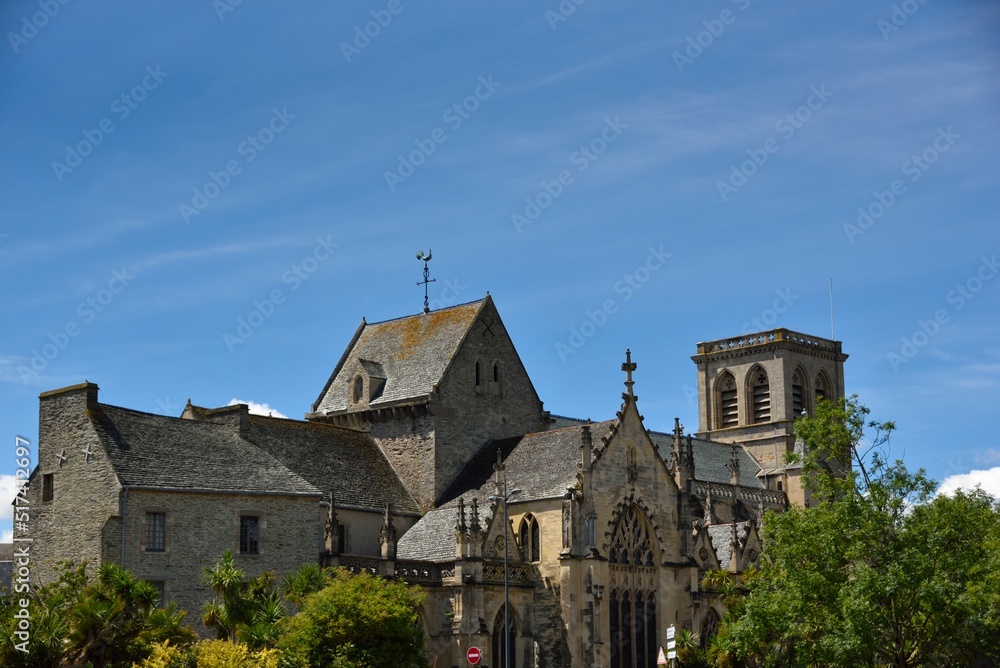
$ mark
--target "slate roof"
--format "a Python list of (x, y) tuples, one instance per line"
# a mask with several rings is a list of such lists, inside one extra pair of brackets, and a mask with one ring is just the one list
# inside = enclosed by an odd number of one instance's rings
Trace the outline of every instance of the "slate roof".
[[(692, 438), (695, 467), (695, 479), (700, 481), (725, 484), (730, 484), (729, 466), (732, 455), (733, 445)], [(741, 486), (760, 489), (764, 487), (757, 476), (761, 469), (754, 459), (744, 448), (737, 446), (740, 466), (739, 482)], [(673, 459), (673, 435), (659, 432), (651, 432), (650, 436), (667, 462), (671, 463)]]
[[(506, 468), (508, 481), (513, 481), (521, 491), (511, 502), (518, 502), (562, 497), (568, 486), (576, 485), (578, 468), (577, 464), (581, 461), (582, 425), (520, 436), (491, 442), (484, 446), (467, 465), (442, 497), (446, 503), (463, 494), (468, 502), (475, 495), (481, 507), (489, 504), (488, 497), (495, 493), (494, 468), (499, 448)], [(591, 437), (595, 450), (602, 446), (601, 438), (607, 436), (614, 421), (591, 423)]]
[(393, 513), (419, 513), (419, 507), (404, 486), (379, 448), (369, 434), (355, 430), (326, 424), (269, 417), (251, 414), (248, 440), (273, 456), (326, 494), (332, 489), (336, 504), (382, 511), (387, 500), (391, 502)]
[[(720, 565), (724, 568), (728, 568), (732, 554), (732, 524), (718, 524), (707, 527), (712, 544), (714, 548)], [(743, 541), (747, 534), (747, 522), (737, 522), (736, 527), (738, 540)]]
[(91, 412), (92, 422), (121, 484), (140, 487), (203, 490), (236, 493), (268, 493), (298, 495), (320, 495), (320, 490), (302, 478), (266, 452), (239, 437), (230, 427), (221, 424), (149, 414), (99, 403), (97, 410)]
[[(576, 483), (582, 438), (582, 425), (489, 442), (477, 453), (442, 497), (443, 505), (428, 512), (401, 538), (397, 548), (398, 558), (433, 561), (453, 561), (455, 557), (455, 533), (458, 498), (462, 497), (466, 504), (467, 522), (472, 498), (477, 498), (482, 528), (486, 528), (485, 521), (490, 512), (490, 496), (495, 494), (494, 467), (499, 449), (505, 465), (509, 484), (522, 491), (511, 499), (511, 504), (561, 497), (568, 487)], [(591, 424), (592, 441), (595, 449), (601, 447), (601, 438), (609, 433), (613, 421)]]
[(423, 517), (400, 538), (397, 544), (397, 559), (439, 562), (454, 561), (456, 557), (456, 531), (458, 512), (457, 505), (429, 510)]
[(489, 297), (480, 300), (439, 310), (376, 323), (367, 323), (363, 320), (352, 343), (345, 352), (313, 407), (314, 412), (342, 412), (347, 410), (351, 374), (359, 363), (371, 372), (368, 365), (373, 364), (380, 369), (386, 380), (380, 396), (371, 400), (369, 405), (374, 408), (403, 401), (422, 398), (431, 393), (440, 381), (474, 320)]

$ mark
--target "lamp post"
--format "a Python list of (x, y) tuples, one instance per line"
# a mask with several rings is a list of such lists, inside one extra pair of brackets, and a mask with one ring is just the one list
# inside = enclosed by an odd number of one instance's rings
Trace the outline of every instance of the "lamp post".
[(507, 503), (509, 499), (516, 494), (520, 493), (521, 489), (515, 489), (508, 491), (506, 473), (504, 469), (503, 486), (503, 496), (495, 495), (488, 497), (493, 501), (501, 501), (503, 505), (504, 549), (504, 668), (510, 668), (510, 639), (509, 616), (509, 545), (507, 539), (507, 532), (509, 524)]

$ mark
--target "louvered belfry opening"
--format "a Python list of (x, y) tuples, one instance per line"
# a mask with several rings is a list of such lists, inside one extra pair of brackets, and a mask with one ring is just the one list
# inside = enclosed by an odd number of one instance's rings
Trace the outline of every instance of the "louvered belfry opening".
[(799, 417), (805, 409), (804, 400), (804, 392), (801, 373), (797, 371), (793, 374), (792, 381), (792, 397), (793, 417)]
[(719, 379), (718, 385), (719, 403), (719, 422), (718, 426), (722, 428), (738, 426), (739, 419), (738, 414), (738, 399), (737, 388), (735, 379), (731, 373), (727, 372)]
[(771, 404), (769, 384), (767, 374), (762, 370), (758, 369), (753, 372), (751, 378), (752, 384), (751, 388), (752, 414), (754, 424), (760, 423), (769, 422), (771, 418)]

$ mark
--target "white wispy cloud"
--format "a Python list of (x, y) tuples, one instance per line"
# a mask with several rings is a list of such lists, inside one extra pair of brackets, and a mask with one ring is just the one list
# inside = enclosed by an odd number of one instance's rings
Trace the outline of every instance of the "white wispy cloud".
[(288, 419), (288, 416), (272, 408), (267, 404), (234, 398), (226, 405), (231, 406), (239, 404), (245, 404), (249, 406), (249, 412), (255, 414)]
[[(4, 474), (0, 476), (0, 521), (9, 522), (12, 518), (12, 503), (16, 495), (19, 488), (18, 481), (14, 475)], [(5, 540), (0, 540), (0, 542), (8, 542)]]
[(1000, 449), (993, 448), (989, 448), (984, 451), (976, 454), (975, 458), (978, 463), (985, 464), (1000, 462)]
[(30, 356), (10, 355), (0, 355), (0, 383), (10, 383), (51, 388), (58, 387), (80, 382), (80, 376), (56, 375), (34, 371)]
[(205, 259), (270, 250), (276, 247), (298, 245), (302, 244), (301, 240), (281, 239), (270, 239), (264, 241), (223, 245), (206, 248), (183, 249), (154, 254), (141, 259), (132, 264), (131, 268), (138, 272), (146, 271), (153, 268), (178, 262), (192, 260)]
[(951, 475), (943, 480), (938, 490), (938, 495), (945, 495), (953, 493), (958, 489), (971, 490), (978, 486), (996, 499), (1000, 499), (1000, 465), (989, 469), (981, 470), (973, 470), (967, 473)]

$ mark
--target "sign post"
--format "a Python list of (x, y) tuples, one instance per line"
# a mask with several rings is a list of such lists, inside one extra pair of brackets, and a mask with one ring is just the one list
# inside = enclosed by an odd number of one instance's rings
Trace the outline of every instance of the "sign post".
[(469, 663), (474, 666), (479, 664), (481, 660), (481, 652), (478, 647), (472, 646), (467, 651), (467, 659)]
[(675, 638), (676, 632), (675, 626), (671, 625), (667, 631), (667, 653), (666, 658), (672, 660), (676, 658), (676, 642)]

